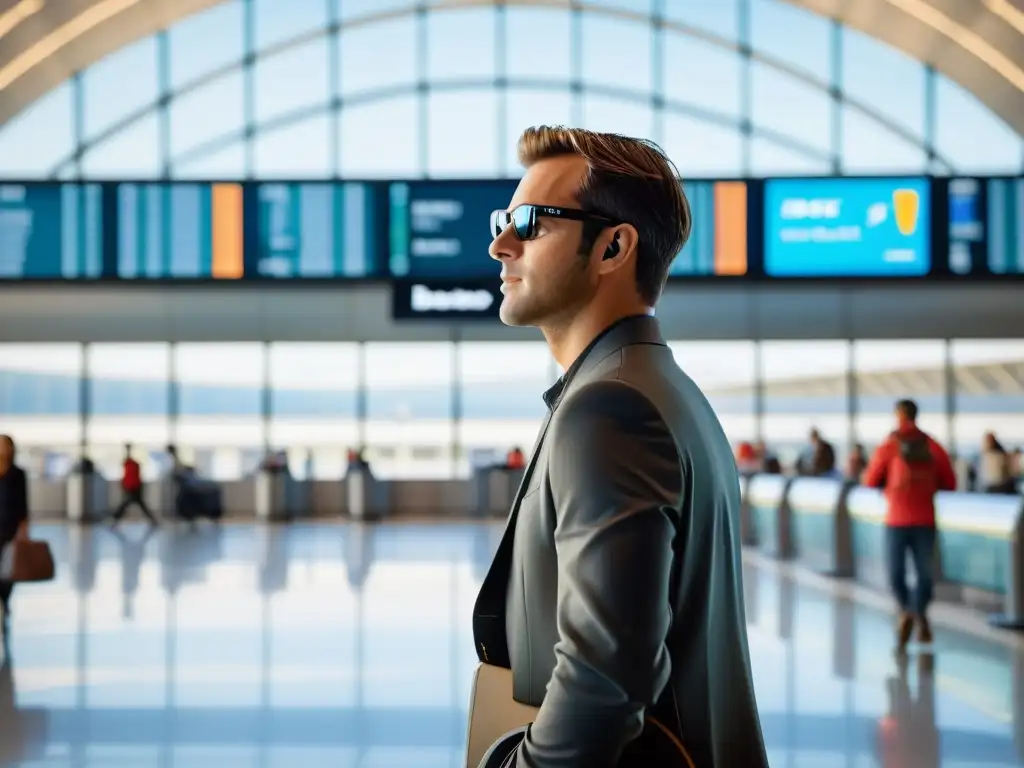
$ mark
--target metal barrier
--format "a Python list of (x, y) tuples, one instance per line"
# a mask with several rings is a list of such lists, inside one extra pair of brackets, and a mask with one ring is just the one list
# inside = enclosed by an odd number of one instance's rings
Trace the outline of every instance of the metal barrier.
[(850, 489), (846, 496), (845, 506), (850, 518), (854, 574), (857, 579), (883, 591), (889, 591), (889, 581), (886, 554), (885, 524), (887, 505), (885, 498), (882, 493), (875, 489), (858, 486)]
[(1020, 496), (966, 493), (940, 493), (936, 499), (936, 512), (943, 579), (966, 588), (997, 595), (1002, 603), (1002, 613), (991, 617), (990, 623), (1001, 628), (1024, 630), (1024, 500)]
[(831, 576), (845, 578), (853, 576), (854, 568), (851, 523), (844, 501), (850, 486), (836, 478), (801, 477), (793, 481), (788, 488), (785, 501), (790, 515), (794, 556), (806, 566)]
[(348, 470), (345, 479), (345, 487), (349, 514), (353, 520), (376, 520), (385, 517), (392, 511), (390, 482), (383, 480), (377, 480), (368, 470), (356, 468)]
[(754, 475), (747, 482), (746, 505), (748, 509), (759, 549), (767, 555), (781, 559), (786, 559), (792, 556), (791, 518), (785, 499), (790, 479), (781, 475)]

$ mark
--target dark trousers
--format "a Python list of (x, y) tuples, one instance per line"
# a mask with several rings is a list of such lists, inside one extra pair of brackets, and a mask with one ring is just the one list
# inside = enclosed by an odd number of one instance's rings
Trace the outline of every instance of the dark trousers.
[[(928, 526), (888, 526), (886, 533), (887, 562), (891, 589), (902, 611), (908, 611), (924, 616), (932, 599), (934, 583), (936, 528)], [(916, 578), (916, 588), (912, 600), (906, 581), (906, 557), (908, 550), (913, 561)]]
[(115, 522), (121, 520), (126, 513), (129, 506), (134, 505), (138, 506), (151, 523), (156, 524), (157, 520), (144, 501), (142, 488), (130, 490), (125, 489), (122, 501), (114, 513), (113, 518)]

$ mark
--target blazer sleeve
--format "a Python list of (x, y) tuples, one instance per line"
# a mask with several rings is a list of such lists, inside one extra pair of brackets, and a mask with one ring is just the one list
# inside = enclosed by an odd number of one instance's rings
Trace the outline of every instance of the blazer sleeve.
[(682, 493), (682, 469), (675, 441), (657, 410), (638, 390), (623, 382), (608, 380), (589, 385), (564, 402), (550, 435), (550, 489), (557, 515), (554, 536), (558, 567), (556, 663), (543, 703), (519, 750), (516, 765), (527, 768), (610, 768), (616, 764), (624, 747), (642, 732), (645, 709), (655, 703), (670, 678), (670, 658), (665, 644), (671, 623), (670, 582), (679, 503)]

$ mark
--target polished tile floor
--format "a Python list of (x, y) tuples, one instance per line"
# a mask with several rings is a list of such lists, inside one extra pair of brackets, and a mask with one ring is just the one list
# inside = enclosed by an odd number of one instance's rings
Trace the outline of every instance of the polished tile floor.
[[(0, 679), (0, 766), (224, 768), (232, 767), (460, 768), (470, 675), (475, 663), (468, 621), (475, 594), (501, 530), (492, 524), (408, 524), (363, 527), (329, 524), (266, 528), (241, 524), (193, 530), (168, 526), (149, 536), (142, 526), (127, 525), (120, 531), (37, 525), (33, 533), (50, 541), (60, 566), (53, 583), (19, 587)], [(934, 656), (915, 655), (903, 666), (891, 655), (891, 619), (880, 610), (782, 574), (775, 565), (753, 564), (746, 569), (750, 642), (763, 725), (773, 768), (988, 767), (1024, 765), (1019, 745), (1024, 715), (1024, 656), (1006, 644), (985, 641), (956, 630), (938, 629)]]

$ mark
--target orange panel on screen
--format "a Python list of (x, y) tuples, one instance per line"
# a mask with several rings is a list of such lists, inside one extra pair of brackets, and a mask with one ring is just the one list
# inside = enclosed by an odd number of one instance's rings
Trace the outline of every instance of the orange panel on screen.
[(745, 275), (748, 269), (747, 254), (747, 187), (745, 182), (716, 182), (714, 187), (715, 245), (714, 258), (715, 274), (720, 276)]
[(211, 191), (212, 249), (212, 277), (216, 279), (240, 279), (243, 275), (244, 268), (243, 245), (243, 196), (241, 184), (214, 184)]

